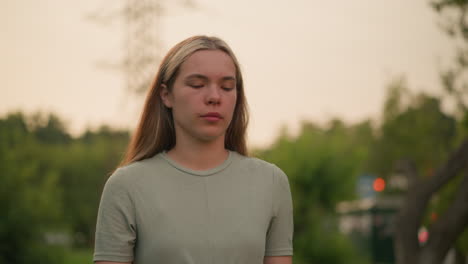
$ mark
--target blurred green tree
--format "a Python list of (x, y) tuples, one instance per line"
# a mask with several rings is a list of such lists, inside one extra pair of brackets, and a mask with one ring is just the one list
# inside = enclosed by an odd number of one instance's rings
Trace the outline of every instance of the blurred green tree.
[[(441, 75), (442, 84), (445, 92), (444, 96), (446, 101), (454, 105), (453, 117), (449, 117), (440, 110), (441, 100), (422, 95), (419, 99), (411, 98), (407, 108), (393, 113), (400, 121), (390, 122), (382, 127), (383, 136), (379, 148), (383, 151), (401, 151), (397, 168), (406, 174), (409, 179), (409, 186), (406, 199), (398, 218), (398, 226), (395, 244), (397, 263), (401, 264), (412, 263), (441, 263), (450, 247), (454, 246), (457, 250), (458, 256), (463, 253), (460, 249), (461, 242), (454, 244), (466, 228), (468, 221), (468, 171), (466, 167), (468, 163), (468, 83), (466, 79), (468, 71), (468, 27), (467, 20), (468, 0), (436, 0), (431, 2), (432, 6), (440, 15), (442, 28), (457, 42), (456, 56), (451, 67), (444, 70)], [(418, 229), (424, 222), (429, 225), (429, 240), (423, 244), (418, 243)], [(380, 169), (390, 170), (395, 161), (396, 156), (391, 159), (387, 159), (381, 154), (381, 160), (388, 160), (390, 165), (384, 166), (380, 163)], [(424, 220), (425, 214), (427, 220), (428, 210), (437, 211), (437, 214), (432, 214), (432, 221)], [(405, 125), (404, 119), (413, 121)], [(393, 127), (394, 133), (390, 133), (389, 127)], [(424, 148), (428, 152), (424, 156)], [(461, 237), (459, 241), (467, 241)], [(429, 107), (426, 111), (424, 106)]]
[(256, 156), (276, 164), (285, 171), (289, 178), (294, 202), (294, 217), (295, 233), (294, 244), (295, 250), (294, 263), (365, 263), (366, 259), (356, 250), (345, 236), (339, 233), (336, 220), (335, 207), (339, 201), (353, 198), (355, 194), (357, 174), (365, 168), (365, 161), (368, 157), (368, 151), (373, 138), (371, 123), (367, 121), (353, 126), (347, 126), (339, 120), (332, 120), (328, 128), (322, 128), (312, 123), (303, 123), (301, 133), (295, 138), (289, 137), (285, 130), (270, 148), (254, 151)]
[(454, 140), (456, 136), (457, 119), (444, 113), (441, 108), (441, 99), (424, 93), (413, 95), (408, 88), (404, 78), (397, 78), (388, 85), (387, 92), (387, 96), (383, 107), (382, 120), (378, 130), (378, 138), (372, 148), (372, 153), (369, 163), (373, 172), (379, 175), (390, 175), (395, 169), (394, 163), (401, 159), (410, 158), (419, 166), (419, 173), (427, 175), (436, 169), (448, 155), (454, 146)]
[(129, 137), (129, 133), (104, 126), (95, 131), (89, 130), (78, 138), (72, 138), (68, 133), (65, 125), (57, 115), (37, 113), (27, 117), (20, 113), (14, 113), (0, 119), (0, 166), (2, 183), (0, 187), (0, 209), (5, 215), (0, 220), (0, 264), (44, 262), (45, 263), (61, 263), (65, 246), (69, 245), (91, 247), (93, 243), (96, 217), (100, 196), (105, 180), (120, 161)]
[(452, 198), (446, 211), (440, 213), (438, 221), (427, 222), (430, 236), (428, 241), (424, 244), (420, 244), (418, 240), (418, 232), (431, 205), (431, 198), (436, 197), (443, 186), (452, 186), (458, 181), (450, 181), (460, 175), (468, 162), (468, 141), (460, 145), (457, 151), (452, 151), (459, 144), (457, 130), (458, 122), (456, 118), (443, 112), (441, 108), (441, 99), (436, 97), (423, 94), (412, 95), (407, 88), (404, 79), (399, 79), (390, 84), (389, 91), (384, 107), (382, 123), (378, 131), (377, 143), (373, 146), (370, 164), (374, 171), (382, 175), (388, 175), (400, 171), (408, 177), (409, 184), (405, 200), (397, 218), (395, 244), (397, 263), (441, 263), (447, 252), (464, 229), (468, 220), (468, 208), (466, 204), (468, 184), (468, 176), (460, 182), (456, 189), (452, 188)]
[(45, 166), (41, 162), (41, 158), (47, 154), (47, 146), (37, 141), (34, 135), (30, 132), (25, 117), (21, 114), (17, 113), (8, 115), (5, 119), (0, 119), (0, 167), (2, 184), (0, 184), (0, 210), (2, 214), (0, 221), (0, 263), (5, 264), (28, 263), (61, 263), (61, 256), (60, 251), (45, 242), (45, 233), (56, 230), (56, 225), (60, 222), (62, 205), (60, 201), (61, 190), (58, 185), (59, 174), (55, 169)]
[(58, 157), (58, 167), (61, 175), (60, 180), (60, 184), (63, 189), (63, 200), (65, 205), (64, 212), (66, 221), (69, 225), (74, 236), (75, 245), (83, 247), (92, 247), (94, 240), (94, 233), (100, 196), (105, 182), (110, 174), (122, 159), (124, 151), (129, 139), (129, 133), (125, 131), (112, 130), (111, 128), (104, 126), (96, 131), (87, 130), (81, 137), (76, 139), (66, 148), (61, 148), (56, 150), (56, 157)]
[(33, 133), (35, 138), (40, 142), (46, 144), (65, 144), (70, 143), (72, 138), (66, 130), (66, 126), (62, 120), (58, 116), (54, 114), (46, 114), (38, 112), (27, 118), (28, 126), (29, 130)]

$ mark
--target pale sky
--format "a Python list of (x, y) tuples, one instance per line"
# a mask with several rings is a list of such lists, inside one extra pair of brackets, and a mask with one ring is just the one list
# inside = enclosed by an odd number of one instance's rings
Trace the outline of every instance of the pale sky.
[[(454, 47), (437, 26), (437, 17), (424, 0), (357, 0), (334, 1), (298, 0), (285, 1), (259, 0), (222, 1), (218, 0), (192, 0), (198, 6), (194, 9), (184, 8), (171, 4), (161, 22), (160, 28), (164, 54), (176, 43), (195, 34), (215, 35), (227, 41), (237, 55), (242, 67), (251, 115), (249, 142), (252, 146), (264, 146), (274, 140), (281, 125), (287, 125), (294, 133), (302, 120), (323, 122), (333, 117), (338, 117), (353, 123), (370, 117), (377, 120), (383, 102), (386, 84), (395, 76), (405, 74), (413, 91), (440, 92), (438, 70), (449, 61)], [(143, 101), (126, 93), (123, 73), (96, 67), (99, 61), (119, 61), (124, 54), (122, 30), (118, 22), (104, 27), (85, 19), (88, 14), (113, 1), (96, 0), (67, 1), (63, 0), (1, 0), (0, 16), (0, 116), (17, 109), (29, 113), (37, 111), (55, 112), (64, 119), (74, 134), (80, 133), (87, 127), (96, 127), (103, 124), (134, 130)]]

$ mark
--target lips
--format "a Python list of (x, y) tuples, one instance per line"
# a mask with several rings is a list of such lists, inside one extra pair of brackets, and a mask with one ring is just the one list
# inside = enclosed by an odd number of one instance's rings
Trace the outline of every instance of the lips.
[(219, 113), (215, 112), (210, 112), (201, 116), (204, 117), (211, 117), (222, 118), (222, 117)]
[(219, 113), (215, 112), (211, 112), (201, 115), (202, 118), (208, 121), (213, 122), (220, 120), (223, 118)]

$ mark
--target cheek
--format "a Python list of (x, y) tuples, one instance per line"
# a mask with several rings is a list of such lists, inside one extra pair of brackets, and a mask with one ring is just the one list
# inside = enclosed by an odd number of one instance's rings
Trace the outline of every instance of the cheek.
[(174, 102), (174, 105), (173, 110), (174, 116), (179, 122), (183, 122), (185, 123), (189, 122), (193, 122), (197, 115), (200, 113), (201, 109), (200, 104), (195, 96), (178, 96)]
[(238, 94), (238, 91), (236, 90), (228, 92), (224, 95), (226, 96), (225, 99), (226, 102), (231, 105), (236, 103), (237, 98)]
[(237, 99), (237, 98), (238, 97), (234, 96), (233, 97), (229, 99), (228, 105), (229, 107), (229, 111), (231, 115), (231, 119), (232, 119), (232, 115), (233, 115), (235, 110)]
[(192, 94), (179, 94), (175, 96), (174, 97), (174, 107), (176, 107), (180, 109), (181, 110), (189, 110), (194, 107), (192, 106), (194, 105), (196, 100), (196, 96)]
[(235, 93), (231, 101), (231, 107), (233, 111), (234, 111), (237, 101), (237, 93)]

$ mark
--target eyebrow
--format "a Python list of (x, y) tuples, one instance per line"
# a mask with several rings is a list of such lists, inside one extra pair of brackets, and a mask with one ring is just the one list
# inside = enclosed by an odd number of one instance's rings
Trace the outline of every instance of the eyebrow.
[[(199, 78), (204, 80), (208, 80), (208, 77), (204, 75), (200, 74), (192, 74), (190, 75), (185, 78), (186, 80), (194, 78)], [(231, 76), (226, 76), (222, 78), (223, 81), (228, 80), (236, 81), (235, 77)]]

